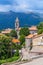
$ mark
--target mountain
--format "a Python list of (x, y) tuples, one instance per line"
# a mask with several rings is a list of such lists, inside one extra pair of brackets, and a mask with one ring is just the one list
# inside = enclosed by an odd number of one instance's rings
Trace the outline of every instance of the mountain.
[(19, 13), (11, 11), (8, 12), (0, 12), (0, 29), (10, 28), (14, 28), (15, 27), (14, 24), (15, 26), (15, 21), (16, 17), (18, 17), (20, 22), (20, 27), (27, 26), (36, 25), (41, 21), (43, 21), (43, 17), (42, 19), (39, 13), (30, 12), (26, 13), (20, 13), (19, 11)]

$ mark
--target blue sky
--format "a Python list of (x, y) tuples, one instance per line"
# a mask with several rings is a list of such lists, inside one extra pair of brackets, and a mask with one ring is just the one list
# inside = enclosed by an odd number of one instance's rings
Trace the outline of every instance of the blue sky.
[(34, 11), (38, 12), (41, 12), (42, 14), (43, 10), (43, 0), (0, 0), (0, 12), (6, 12), (11, 10), (15, 12), (26, 12), (31, 11), (36, 12)]

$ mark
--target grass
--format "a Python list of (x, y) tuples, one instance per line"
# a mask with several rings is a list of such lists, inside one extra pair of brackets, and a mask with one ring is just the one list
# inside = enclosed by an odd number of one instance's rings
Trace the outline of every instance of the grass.
[(5, 63), (15, 61), (19, 59), (21, 57), (19, 56), (12, 56), (14, 57), (3, 60), (0, 60), (0, 65), (3, 63)]

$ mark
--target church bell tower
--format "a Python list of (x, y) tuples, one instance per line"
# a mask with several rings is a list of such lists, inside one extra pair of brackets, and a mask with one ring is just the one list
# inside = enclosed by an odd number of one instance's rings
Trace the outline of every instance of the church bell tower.
[(15, 21), (15, 30), (18, 30), (19, 26), (19, 21), (18, 16)]

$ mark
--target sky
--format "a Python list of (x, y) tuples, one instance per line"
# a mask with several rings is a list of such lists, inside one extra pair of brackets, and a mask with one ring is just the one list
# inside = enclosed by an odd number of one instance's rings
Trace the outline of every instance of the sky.
[(42, 13), (43, 11), (43, 0), (0, 0), (0, 12), (6, 12), (10, 11), (19, 12), (28, 12), (29, 11), (38, 12)]

